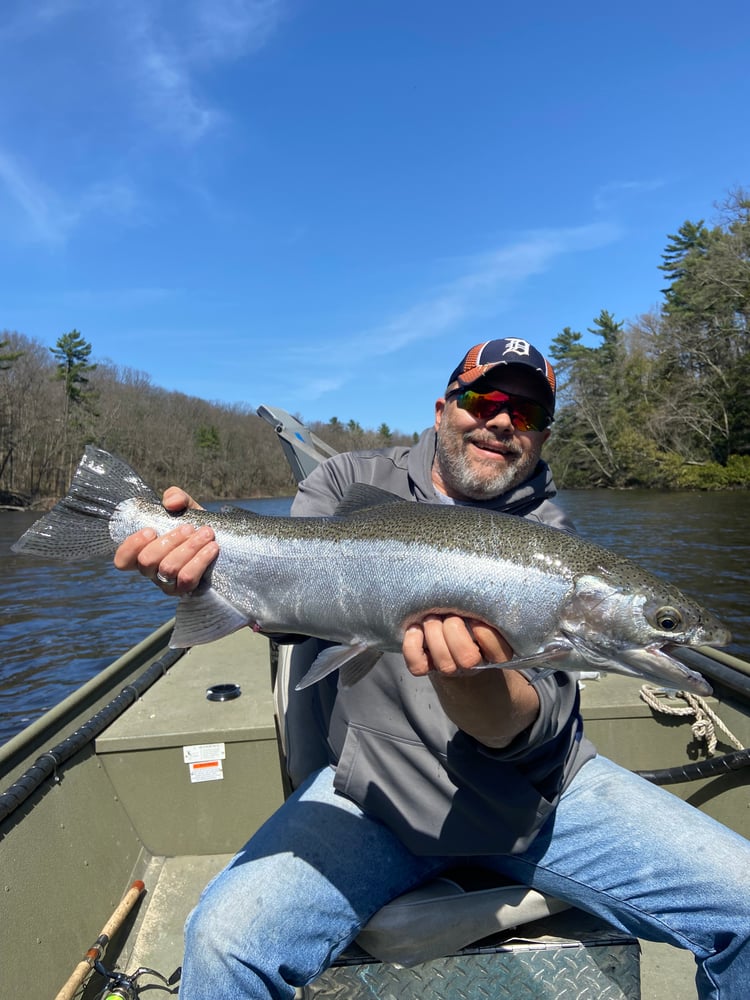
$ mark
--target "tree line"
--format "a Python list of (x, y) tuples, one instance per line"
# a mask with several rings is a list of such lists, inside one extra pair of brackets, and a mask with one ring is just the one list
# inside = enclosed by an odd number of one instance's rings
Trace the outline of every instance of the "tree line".
[[(553, 338), (550, 352), (558, 377), (558, 410), (546, 454), (561, 488), (733, 488), (750, 486), (750, 196), (742, 188), (729, 193), (714, 224), (687, 221), (668, 238), (660, 267), (666, 278), (659, 308), (626, 322), (604, 309), (591, 321), (594, 346), (584, 343), (583, 333), (566, 326)], [(0, 332), (0, 506), (47, 501), (64, 493), (85, 444), (94, 443), (124, 456), (156, 490), (174, 482), (187, 484), (203, 500), (293, 493), (294, 485), (272, 428), (248, 407), (222, 405), (154, 386), (146, 373), (91, 359), (93, 346), (74, 329), (48, 347), (18, 332)], [(326, 423), (312, 423), (309, 428), (337, 451), (412, 443), (417, 435), (396, 434), (384, 423), (374, 431), (334, 417)]]
[[(248, 406), (224, 405), (154, 386), (146, 373), (105, 362), (92, 363), (92, 345), (75, 329), (61, 336), (52, 348), (17, 332), (0, 332), (0, 506), (46, 505), (65, 493), (86, 444), (93, 443), (124, 457), (157, 492), (173, 483), (188, 485), (195, 496), (203, 500), (292, 495), (296, 486), (273, 429)], [(375, 447), (414, 440), (394, 433), (383, 423), (377, 431), (365, 431), (356, 421), (343, 422), (334, 418), (327, 424), (312, 424), (309, 428), (336, 450)]]
[(559, 403), (548, 455), (559, 485), (566, 487), (748, 488), (750, 480), (750, 195), (738, 188), (721, 204), (716, 225), (687, 221), (668, 240), (660, 267), (666, 279), (661, 308), (628, 322), (619, 321), (604, 308), (588, 330), (596, 337), (596, 347), (585, 346), (581, 332), (565, 327), (552, 341), (551, 353), (559, 380)]

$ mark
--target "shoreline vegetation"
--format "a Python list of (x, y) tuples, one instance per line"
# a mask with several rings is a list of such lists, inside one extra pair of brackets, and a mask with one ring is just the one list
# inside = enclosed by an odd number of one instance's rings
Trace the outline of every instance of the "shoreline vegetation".
[[(566, 326), (552, 338), (549, 351), (558, 379), (558, 406), (545, 454), (559, 489), (729, 490), (750, 488), (750, 194), (738, 187), (717, 207), (715, 223), (685, 221), (668, 239), (659, 268), (666, 282), (660, 306), (631, 320), (619, 320), (603, 307), (585, 334)], [(117, 365), (106, 359), (92, 360), (93, 344), (74, 328), (50, 347), (23, 333), (0, 329), (0, 509), (39, 509), (65, 494), (83, 450), (88, 442), (121, 455), (157, 492), (174, 483), (188, 484), (192, 493), (204, 501), (292, 495), (296, 484), (279, 454), (275, 432), (248, 406), (226, 405), (155, 387), (147, 373)], [(384, 423), (372, 430), (334, 416), (327, 422), (308, 422), (309, 429), (338, 452), (414, 443), (423, 427), (397, 432)]]

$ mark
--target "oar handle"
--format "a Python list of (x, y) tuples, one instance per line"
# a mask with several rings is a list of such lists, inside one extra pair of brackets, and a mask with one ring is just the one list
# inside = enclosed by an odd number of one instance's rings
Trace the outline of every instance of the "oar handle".
[(136, 880), (131, 885), (123, 898), (105, 924), (99, 936), (80, 962), (76, 966), (68, 980), (57, 994), (54, 1000), (71, 1000), (93, 967), (95, 962), (100, 959), (110, 939), (119, 929), (146, 887), (142, 880)]

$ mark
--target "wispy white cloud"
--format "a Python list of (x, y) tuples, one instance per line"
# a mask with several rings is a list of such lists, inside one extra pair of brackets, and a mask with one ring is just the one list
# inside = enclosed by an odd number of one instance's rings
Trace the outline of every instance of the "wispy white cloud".
[[(96, 115), (100, 109), (92, 95), (102, 91), (110, 109), (114, 141), (131, 151), (134, 134), (139, 145), (172, 140), (181, 154), (184, 145), (195, 145), (227, 121), (226, 114), (205, 83), (207, 73), (257, 50), (267, 43), (284, 17), (286, 0), (112, 0), (105, 8), (96, 0), (41, 0), (32, 4), (18, 3), (0, 29), (0, 44), (6, 47), (21, 43), (43, 51), (58, 35), (64, 52), (68, 35), (74, 34), (67, 94), (71, 113), (85, 121), (90, 110)], [(63, 163), (58, 161), (53, 175), (49, 168), (51, 160), (32, 152), (34, 141), (14, 142), (8, 129), (0, 151), (0, 199), (6, 200), (5, 235), (17, 242), (62, 245), (82, 222), (97, 217), (130, 225), (143, 222), (145, 197), (136, 194), (142, 183), (135, 171), (126, 177), (128, 155), (122, 158), (118, 177), (66, 175)], [(58, 87), (56, 75), (40, 73), (34, 79), (39, 109), (46, 107), (45, 88)], [(97, 148), (90, 158), (92, 165), (102, 161)], [(87, 56), (95, 50), (99, 56), (92, 62)]]
[(193, 5), (192, 16), (194, 25), (188, 47), (188, 52), (192, 59), (211, 63), (238, 57), (261, 48), (268, 42), (283, 20), (286, 7), (285, 0), (215, 0), (211, 3), (199, 2)]
[[(0, 24), (0, 43), (18, 44), (58, 30), (64, 21), (103, 55), (101, 65), (110, 67), (110, 72), (128, 83), (124, 90), (134, 109), (151, 127), (190, 143), (200, 140), (224, 120), (224, 114), (202, 83), (202, 73), (254, 53), (267, 44), (285, 18), (288, 0), (114, 0), (104, 5), (98, 0), (36, 0), (32, 3), (17, 3)], [(72, 20), (78, 16), (80, 27)]]
[[(26, 224), (25, 232), (35, 241), (55, 243), (62, 239), (66, 226), (65, 215), (57, 204), (53, 193), (42, 184), (31, 177), (29, 171), (22, 168), (16, 159), (0, 150), (0, 192), (4, 189), (7, 199), (20, 210)], [(6, 222), (6, 231), (11, 228)]]
[[(517, 240), (491, 251), (467, 259), (464, 272), (423, 299), (381, 324), (358, 335), (358, 358), (388, 355), (416, 341), (426, 340), (454, 328), (482, 311), (499, 312), (527, 280), (548, 270), (559, 257), (608, 245), (618, 238), (620, 231), (616, 225), (608, 223), (594, 223), (581, 227), (534, 231), (520, 236)], [(315, 353), (330, 357), (331, 344), (317, 346)]]
[(298, 397), (301, 402), (308, 402), (315, 401), (329, 395), (334, 394), (347, 384), (349, 380), (348, 376), (343, 373), (336, 377), (324, 377), (307, 380), (299, 387)]
[[(328, 379), (312, 374), (299, 389), (300, 397), (306, 400), (317, 399), (345, 384), (370, 360), (395, 353), (412, 343), (428, 341), (459, 327), (479, 315), (501, 313), (528, 280), (551, 269), (557, 260), (571, 254), (591, 251), (615, 242), (622, 233), (615, 223), (602, 222), (577, 227), (533, 231), (522, 235), (512, 242), (466, 260), (463, 272), (419, 301), (380, 324), (352, 335), (347, 342), (356, 341), (358, 349), (352, 356), (340, 342), (320, 342), (289, 349), (288, 354), (309, 371), (318, 361), (327, 366), (334, 355), (341, 366), (336, 381), (329, 386)], [(348, 366), (342, 359), (351, 358)]]
[(142, 40), (138, 47), (138, 61), (131, 66), (140, 90), (140, 103), (145, 114), (160, 131), (172, 133), (189, 143), (193, 143), (201, 139), (221, 121), (222, 114), (197, 92), (189, 71), (182, 58), (174, 51), (156, 45), (151, 37), (144, 33)]
[(200, 73), (240, 58), (261, 48), (269, 41), (283, 17), (285, 0), (192, 0), (180, 0), (176, 7), (172, 4), (156, 4), (149, 0), (126, 0), (121, 6), (122, 21), (126, 31), (128, 68), (136, 87), (138, 100), (143, 113), (153, 126), (190, 144), (201, 140), (225, 120), (224, 113), (200, 85)]
[(100, 181), (92, 183), (76, 196), (62, 200), (59, 194), (37, 177), (32, 169), (10, 154), (0, 149), (0, 199), (4, 193), (10, 205), (20, 216), (21, 222), (16, 227), (7, 222), (9, 213), (6, 211), (6, 233), (13, 231), (20, 242), (40, 243), (50, 245), (62, 244), (76, 226), (92, 215), (130, 221), (137, 206), (137, 199), (131, 187), (122, 180)]

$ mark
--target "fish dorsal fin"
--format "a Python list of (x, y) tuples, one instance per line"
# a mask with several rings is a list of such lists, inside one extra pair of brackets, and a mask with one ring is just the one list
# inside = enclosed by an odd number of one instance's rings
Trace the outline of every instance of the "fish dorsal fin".
[(405, 499), (397, 495), (368, 484), (360, 483), (354, 483), (349, 486), (343, 496), (335, 510), (335, 516), (341, 517), (352, 516), (366, 510), (388, 505), (408, 503)]

